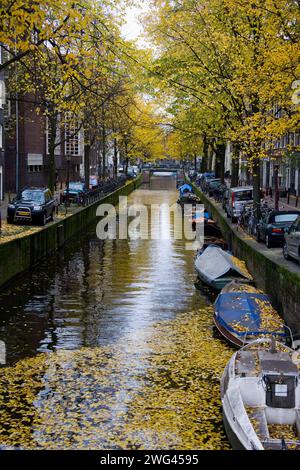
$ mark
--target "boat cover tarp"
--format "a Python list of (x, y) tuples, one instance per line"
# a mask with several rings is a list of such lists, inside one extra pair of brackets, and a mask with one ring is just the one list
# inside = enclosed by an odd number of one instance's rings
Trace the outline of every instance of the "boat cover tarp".
[(246, 276), (244, 272), (236, 265), (232, 256), (227, 252), (216, 246), (208, 246), (203, 253), (198, 255), (195, 262), (195, 265), (198, 271), (200, 271), (209, 281), (213, 281), (223, 276), (231, 270), (236, 272), (245, 278), (252, 280), (251, 276)]
[(191, 194), (192, 190), (192, 188), (189, 184), (185, 184), (183, 185), (179, 188), (180, 196), (181, 196), (186, 192), (190, 192)]
[(229, 331), (230, 331), (239, 336), (252, 335), (260, 335), (269, 333), (275, 333), (281, 336), (285, 335), (284, 327), (282, 323), (278, 322), (269, 322), (269, 328), (268, 325), (268, 321), (265, 320), (265, 328), (260, 327), (264, 310), (272, 309), (268, 296), (264, 294), (243, 292), (231, 292), (229, 293), (221, 293), (215, 303), (215, 314), (220, 324)]

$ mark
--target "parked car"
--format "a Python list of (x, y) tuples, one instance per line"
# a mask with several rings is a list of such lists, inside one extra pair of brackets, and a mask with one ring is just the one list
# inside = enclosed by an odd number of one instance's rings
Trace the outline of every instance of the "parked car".
[(56, 202), (52, 195), (50, 190), (46, 188), (24, 188), (17, 196), (12, 203), (8, 205), (7, 212), (7, 223), (28, 222), (34, 224), (45, 225), (48, 220), (53, 220), (55, 210)]
[(253, 201), (253, 187), (247, 186), (249, 187), (240, 187), (230, 188), (227, 202), (225, 208), (227, 214), (231, 219), (232, 221), (236, 221), (239, 216), (240, 216), (241, 212), (243, 206), (248, 203)]
[(222, 183), (221, 179), (210, 179), (207, 184), (207, 189), (209, 197), (213, 197), (215, 193), (215, 191), (219, 189), (222, 185)]
[(270, 248), (275, 245), (282, 246), (284, 241), (284, 236), (285, 232), (289, 230), (294, 221), (300, 216), (300, 211), (272, 211), (271, 213), (267, 213), (263, 215), (261, 220), (257, 225), (256, 234), (257, 242), (264, 241), (269, 249)]
[(86, 192), (85, 184), (81, 182), (70, 182), (69, 185), (69, 190), (68, 192), (66, 188), (64, 191), (62, 197), (63, 202), (65, 202), (68, 198), (70, 203), (71, 202), (77, 203), (79, 202), (81, 197), (83, 197)]
[(188, 175), (191, 181), (195, 181), (197, 177), (197, 171), (195, 170), (189, 170)]
[(300, 215), (291, 226), (288, 231), (284, 236), (283, 254), (286, 259), (294, 258), (295, 259), (300, 263)]
[(216, 179), (214, 174), (212, 173), (203, 173), (200, 182), (201, 189), (205, 192), (207, 192), (208, 188), (208, 185), (211, 180)]
[(224, 190), (223, 195), (222, 206), (223, 210), (227, 211), (226, 210), (226, 206), (229, 196), (229, 190), (230, 192), (229, 188), (228, 188)]
[(137, 177), (137, 173), (132, 169), (130, 169), (132, 168), (128, 169), (127, 174), (127, 178), (130, 179), (135, 179)]

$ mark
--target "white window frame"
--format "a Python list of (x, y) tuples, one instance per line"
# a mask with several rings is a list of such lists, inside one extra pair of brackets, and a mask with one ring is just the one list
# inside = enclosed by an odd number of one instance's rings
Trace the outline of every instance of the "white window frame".
[[(60, 139), (60, 128), (59, 117), (58, 120), (56, 135), (55, 143), (58, 144), (55, 148), (54, 154), (56, 155), (60, 155), (61, 153)], [(47, 116), (46, 118), (46, 130), (45, 134), (46, 138), (46, 154), (49, 155), (49, 120)]]

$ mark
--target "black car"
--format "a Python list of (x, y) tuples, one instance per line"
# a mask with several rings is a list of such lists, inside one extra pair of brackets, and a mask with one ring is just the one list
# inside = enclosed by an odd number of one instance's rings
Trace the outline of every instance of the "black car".
[(296, 211), (274, 211), (265, 214), (257, 225), (257, 231), (256, 235), (257, 241), (264, 241), (269, 249), (270, 248), (275, 245), (282, 246), (284, 241), (284, 235), (285, 233), (299, 216), (300, 212), (295, 210)]
[(45, 188), (24, 188), (17, 196), (12, 203), (8, 205), (7, 214), (7, 223), (28, 222), (34, 224), (45, 225), (48, 220), (53, 220), (55, 208), (55, 201), (49, 189)]
[(222, 185), (222, 183), (221, 179), (210, 179), (207, 184), (207, 189), (209, 197), (214, 197), (216, 190), (217, 192)]
[(69, 190), (65, 189), (62, 195), (62, 202), (79, 203), (81, 199), (83, 199), (87, 191), (86, 192), (85, 184), (81, 182), (70, 182), (69, 185)]

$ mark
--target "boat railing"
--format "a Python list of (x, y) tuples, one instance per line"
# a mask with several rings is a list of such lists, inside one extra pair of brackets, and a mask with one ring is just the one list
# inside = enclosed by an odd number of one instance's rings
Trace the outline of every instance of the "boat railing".
[[(287, 339), (288, 335), (290, 339), (290, 346), (293, 348), (294, 343), (293, 336), (291, 328), (282, 322), (278, 320), (271, 318), (273, 319), (264, 319), (265, 323), (266, 322), (272, 321), (272, 324), (276, 323), (282, 327), (284, 331), (284, 335)], [(247, 344), (247, 338), (250, 332), (250, 336), (252, 336), (255, 334), (259, 334), (259, 332), (251, 332), (248, 327), (243, 337), (243, 346), (241, 347), (245, 347)], [(273, 336), (279, 336), (277, 331), (273, 331), (275, 332), (261, 332), (261, 334), (270, 334)], [(265, 337), (264, 340), (266, 339)]]

